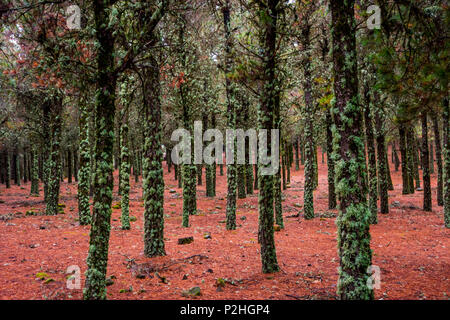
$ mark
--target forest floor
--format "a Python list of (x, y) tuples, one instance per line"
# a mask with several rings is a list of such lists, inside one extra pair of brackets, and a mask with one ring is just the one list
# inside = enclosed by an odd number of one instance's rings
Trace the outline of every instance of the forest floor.
[[(283, 202), (285, 229), (275, 233), (277, 256), (281, 271), (270, 275), (262, 274), (257, 233), (258, 217), (257, 194), (238, 200), (237, 215), (238, 228), (234, 231), (225, 231), (226, 187), (226, 176), (220, 176), (217, 169), (217, 196), (213, 199), (205, 197), (205, 185), (198, 187), (198, 214), (190, 217), (190, 228), (181, 228), (182, 193), (174, 179), (173, 171), (169, 174), (165, 165), (165, 231), (166, 257), (146, 258), (143, 254), (143, 211), (141, 181), (135, 183), (133, 177), (130, 198), (130, 212), (137, 220), (131, 223), (132, 229), (128, 231), (120, 230), (120, 209), (113, 209), (108, 268), (108, 275), (114, 283), (107, 287), (108, 299), (191, 299), (182, 293), (197, 285), (203, 294), (196, 299), (335, 299), (338, 263), (335, 218), (337, 210), (327, 210), (327, 168), (319, 159), (319, 186), (314, 195), (315, 219), (305, 222), (301, 209), (303, 202), (303, 167), (298, 171), (292, 170), (290, 187), (284, 192), (285, 198)], [(81, 286), (83, 286), (89, 239), (89, 226), (80, 226), (77, 221), (76, 183), (68, 184), (62, 182), (60, 203), (65, 205), (64, 213), (56, 216), (26, 216), (26, 210), (44, 211), (43, 197), (29, 197), (30, 183), (5, 189), (3, 184), (0, 188), (0, 299), (82, 299), (82, 289), (68, 289), (66, 269), (74, 264), (81, 268)], [(381, 271), (380, 289), (375, 289), (375, 299), (448, 299), (450, 294), (450, 231), (443, 226), (443, 208), (436, 205), (436, 174), (432, 175), (433, 212), (421, 211), (423, 193), (419, 191), (412, 195), (401, 195), (401, 173), (392, 171), (395, 190), (389, 192), (390, 214), (379, 215), (379, 224), (371, 226), (373, 262)], [(178, 238), (193, 236), (194, 242), (179, 246)], [(225, 287), (217, 288), (217, 281), (222, 278)], [(115, 191), (113, 205), (121, 200)], [(211, 239), (204, 239), (209, 232)]]

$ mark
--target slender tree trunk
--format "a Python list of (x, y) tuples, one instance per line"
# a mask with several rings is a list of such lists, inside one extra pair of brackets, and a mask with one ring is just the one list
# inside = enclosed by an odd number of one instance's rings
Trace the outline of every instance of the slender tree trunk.
[(432, 211), (431, 190), (430, 171), (429, 167), (428, 140), (428, 132), (427, 115), (427, 111), (423, 111), (421, 116), (422, 124), (422, 165), (424, 190), (423, 211)]
[(398, 172), (399, 170), (400, 162), (397, 151), (396, 143), (394, 140), (393, 144), (393, 148), (392, 151), (394, 158), (395, 171)]
[[(123, 230), (130, 230), (129, 207), (130, 179), (130, 174), (131, 168), (129, 158), (129, 144), (128, 137), (129, 133), (128, 122), (129, 118), (128, 105), (124, 105), (121, 110), (119, 135), (120, 143), (120, 159), (119, 184), (121, 191), (121, 226)], [(126, 88), (129, 82), (125, 81), (124, 83), (124, 87), (121, 87), (120, 94), (124, 96), (124, 100), (126, 100)], [(145, 187), (144, 190), (145, 193)]]
[[(232, 130), (236, 128), (236, 90), (235, 85), (230, 78), (228, 74), (232, 72), (233, 65), (232, 40), (231, 29), (230, 4), (230, 0), (225, 0), (222, 10), (225, 34), (225, 81), (227, 105), (227, 128)], [(236, 229), (236, 200), (237, 178), (237, 174), (234, 139), (229, 142), (227, 138), (227, 197), (226, 220), (226, 230), (232, 230)], [(228, 153), (230, 151), (235, 160), (228, 158)]]
[(413, 128), (409, 126), (407, 133), (407, 156), (408, 160), (407, 162), (408, 178), (409, 180), (408, 185), (409, 189), (408, 193), (412, 195), (415, 191), (414, 184), (414, 157), (415, 157), (417, 153), (415, 145), (416, 145), (416, 136)]
[[(314, 118), (314, 109), (312, 91), (312, 77), (310, 61), (311, 61), (310, 56), (306, 55), (302, 63), (304, 75), (304, 80), (302, 84), (304, 93), (305, 111), (304, 109), (305, 119), (304, 136), (306, 141), (305, 148), (305, 170), (304, 177), (305, 175), (304, 186), (304, 218), (308, 220), (314, 218), (314, 198), (313, 194), (315, 187), (315, 156), (314, 131), (313, 116)], [(305, 24), (302, 29), (302, 44), (305, 52), (309, 52), (310, 48), (310, 31), (311, 25)]]
[(62, 124), (62, 97), (55, 95), (46, 102), (50, 104), (51, 113), (49, 130), (50, 132), (50, 152), (47, 165), (48, 175), (47, 177), (48, 191), (46, 202), (46, 215), (54, 215), (58, 214), (58, 205), (60, 189), (61, 162), (60, 151)]
[(432, 118), (433, 122), (434, 135), (435, 139), (435, 145), (437, 165), (437, 205), (442, 207), (444, 203), (443, 198), (443, 171), (442, 154), (441, 141), (438, 118), (436, 114), (433, 114)]
[[(196, 165), (191, 163), (182, 163), (183, 207), (182, 227), (189, 227), (189, 216), (193, 215), (197, 212), (196, 193)], [(193, 146), (193, 111), (188, 99), (191, 93), (190, 83), (179, 83), (179, 94), (182, 112), (183, 112), (183, 122), (184, 128), (190, 132), (191, 136), (191, 146)], [(186, 48), (187, 45), (185, 37), (186, 27), (185, 16), (179, 19), (180, 23), (178, 30), (178, 36), (179, 46), (178, 53), (181, 64), (181, 71), (185, 73), (187, 72), (188, 64), (188, 58)], [(192, 157), (192, 152), (190, 156)]]
[(90, 169), (91, 158), (89, 142), (89, 113), (87, 102), (87, 100), (84, 96), (80, 101), (80, 112), (79, 125), (80, 131), (79, 144), (80, 156), (78, 176), (79, 177), (78, 188), (78, 203), (79, 221), (80, 225), (88, 225), (91, 221), (91, 217), (89, 200), (89, 196), (91, 181), (91, 173)]
[(444, 147), (443, 152), (443, 159), (444, 163), (443, 168), (443, 179), (444, 183), (443, 190), (444, 214), (444, 220), (446, 228), (450, 228), (450, 116), (449, 99), (447, 96), (443, 101), (443, 143)]
[(67, 166), (68, 170), (67, 171), (68, 179), (68, 183), (72, 183), (72, 152), (70, 148), (69, 148), (67, 152)]
[[(386, 145), (385, 143), (384, 112), (381, 108), (381, 106), (377, 106), (375, 113), (376, 138), (377, 146), (377, 161), (378, 181), (380, 204), (380, 213), (385, 214), (389, 213), (388, 195), (387, 168)], [(375, 103), (378, 104), (380, 99), (376, 98)]]
[(300, 167), (299, 152), (299, 138), (297, 137), (296, 136), (294, 144), (295, 150), (295, 170), (298, 171)]
[(334, 160), (332, 156), (333, 150), (333, 136), (331, 128), (332, 128), (333, 121), (331, 113), (331, 110), (327, 110), (326, 115), (327, 129), (327, 153), (328, 185), (328, 209), (335, 209), (337, 205), (335, 187), (335, 169)]
[(408, 162), (406, 146), (406, 130), (404, 124), (400, 124), (399, 126), (399, 130), (400, 150), (401, 156), (402, 178), (402, 195), (409, 194), (409, 187), (408, 166)]
[(373, 119), (373, 112), (371, 112), (372, 102), (370, 97), (368, 84), (365, 84), (364, 92), (365, 102), (364, 114), (365, 130), (368, 160), (368, 181), (369, 201), (368, 201), (370, 213), (370, 224), (377, 224), (378, 222), (377, 213), (378, 215), (378, 207), (377, 203), (378, 199), (378, 192), (377, 188), (378, 184), (376, 162), (376, 158), (374, 138)]
[(33, 196), (39, 196), (39, 186), (38, 165), (38, 157), (37, 146), (33, 144), (31, 155), (32, 153), (31, 166), (31, 184), (30, 195)]
[(11, 158), (9, 149), (6, 149), (5, 154), (6, 172), (6, 188), (10, 188), (11, 186)]
[(337, 291), (342, 300), (367, 299), (373, 299), (373, 290), (367, 285), (369, 276), (367, 271), (371, 263), (371, 257), (369, 225), (370, 212), (366, 202), (367, 191), (360, 187), (364, 185), (366, 167), (363, 141), (361, 132), (362, 118), (358, 96), (358, 81), (356, 43), (355, 34), (354, 1), (343, 1), (331, 0), (330, 3), (332, 19), (333, 64), (334, 86), (336, 101), (333, 107), (333, 114), (337, 130), (335, 139), (334, 154), (337, 160), (336, 166), (340, 169), (336, 171), (336, 180), (338, 185), (337, 192), (340, 204), (339, 216), (337, 220), (338, 232), (338, 251), (340, 259), (340, 265)]

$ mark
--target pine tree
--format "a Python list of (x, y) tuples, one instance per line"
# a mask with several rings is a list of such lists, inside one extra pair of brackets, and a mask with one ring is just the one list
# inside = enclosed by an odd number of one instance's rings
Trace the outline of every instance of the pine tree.
[(428, 145), (428, 133), (427, 112), (423, 111), (421, 116), (422, 124), (422, 165), (424, 190), (423, 191), (424, 195), (423, 206), (423, 211), (432, 211), (431, 191), (430, 170), (429, 162)]
[[(262, 29), (262, 35), (260, 38), (261, 53), (263, 58), (262, 67), (262, 83), (259, 107), (259, 125), (260, 135), (262, 130), (267, 130), (267, 155), (270, 157), (272, 151), (270, 147), (272, 138), (270, 130), (273, 126), (274, 113), (276, 105), (275, 100), (278, 94), (276, 72), (276, 49), (277, 27), (278, 10), (279, 0), (268, 0), (266, 5), (259, 1), (257, 10), (260, 20), (259, 22)], [(258, 198), (259, 210), (259, 238), (261, 247), (262, 273), (271, 273), (279, 271), (274, 240), (274, 230), (273, 226), (274, 220), (273, 203), (273, 177), (269, 175), (263, 175), (264, 165), (259, 161), (258, 166), (259, 200)], [(258, 150), (260, 154), (262, 150)]]
[(333, 113), (336, 129), (333, 133), (335, 143), (334, 152), (336, 159), (336, 170), (337, 193), (340, 204), (340, 212), (337, 220), (338, 230), (338, 251), (340, 259), (340, 265), (338, 285), (338, 294), (342, 300), (365, 299), (373, 299), (373, 290), (367, 286), (368, 275), (367, 271), (371, 263), (370, 235), (369, 231), (370, 221), (370, 213), (366, 201), (367, 190), (361, 188), (365, 179), (365, 166), (364, 144), (361, 131), (362, 115), (359, 102), (355, 29), (356, 24), (354, 16), (354, 1), (343, 2), (335, 0), (330, 0), (332, 20), (333, 66), (335, 101), (333, 107)]

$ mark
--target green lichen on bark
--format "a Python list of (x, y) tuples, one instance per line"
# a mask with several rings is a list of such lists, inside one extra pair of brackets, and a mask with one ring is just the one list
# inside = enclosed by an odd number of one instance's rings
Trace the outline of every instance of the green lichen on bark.
[[(122, 119), (120, 130), (120, 145), (121, 149), (120, 158), (120, 176), (119, 183), (121, 187), (121, 222), (123, 230), (130, 230), (129, 207), (130, 178), (131, 167), (129, 161), (130, 157), (129, 156), (128, 133), (129, 130), (128, 125), (128, 105), (125, 105), (121, 111)], [(125, 82), (124, 84), (125, 86), (129, 83)], [(122, 95), (126, 92), (121, 91)], [(127, 90), (124, 87), (123, 90)]]
[(424, 185), (423, 190), (423, 211), (432, 211), (431, 186), (430, 167), (429, 163), (428, 136), (428, 131), (427, 112), (423, 110), (421, 119), (422, 121), (422, 149), (421, 147), (422, 155), (422, 163), (423, 185)]
[(60, 182), (61, 166), (60, 151), (62, 123), (62, 98), (56, 92), (53, 96), (49, 97), (47, 102), (50, 109), (49, 126), (50, 142), (48, 159), (46, 159), (47, 195), (45, 200), (46, 204), (46, 215), (58, 215), (58, 205), (60, 189)]
[[(334, 160), (332, 155), (333, 153), (333, 142), (332, 129), (333, 121), (330, 110), (327, 110), (326, 115), (327, 129), (327, 165), (328, 173), (327, 171), (328, 189), (328, 209), (335, 209), (337, 205), (335, 189), (335, 165)], [(297, 141), (297, 151), (298, 149), (298, 139)]]
[(368, 86), (365, 86), (364, 91), (365, 108), (364, 112), (365, 134), (367, 147), (368, 161), (368, 184), (369, 200), (368, 204), (371, 215), (370, 216), (370, 224), (378, 224), (377, 214), (378, 210), (377, 203), (378, 197), (377, 182), (378, 184), (377, 178), (376, 157), (374, 141), (373, 122), (372, 112), (371, 111), (373, 106), (370, 99), (369, 90)]
[(31, 182), (30, 195), (33, 196), (39, 196), (39, 178), (38, 157), (38, 153), (37, 151), (38, 149), (36, 144), (34, 144), (32, 148), (31, 157)]
[(359, 99), (355, 30), (356, 30), (356, 22), (354, 16), (354, 1), (343, 2), (335, 0), (331, 0), (330, 4), (332, 19), (333, 65), (334, 85), (334, 98), (332, 111), (335, 123), (333, 132), (334, 156), (336, 160), (336, 190), (340, 204), (339, 216), (336, 221), (338, 228), (338, 252), (340, 260), (339, 276), (337, 290), (338, 294), (342, 300), (373, 299), (373, 290), (367, 285), (368, 275), (367, 271), (371, 263), (372, 253), (370, 247), (370, 212), (366, 202), (365, 174), (366, 168), (364, 142), (362, 136), (362, 112)]
[[(225, 37), (225, 64), (224, 68), (225, 74), (226, 99), (227, 107), (227, 128), (232, 130), (236, 129), (236, 123), (237, 119), (236, 115), (237, 101), (237, 90), (236, 85), (231, 79), (229, 75), (233, 70), (233, 41), (231, 33), (230, 1), (226, 0), (222, 8)], [(227, 195), (226, 218), (226, 230), (232, 230), (236, 229), (236, 210), (237, 176), (236, 151), (235, 138), (231, 139), (227, 137), (226, 141), (227, 147), (226, 145), (227, 150), (231, 151), (234, 159), (227, 159)]]
[[(259, 3), (258, 10), (262, 31), (262, 35), (260, 39), (261, 53), (263, 57), (262, 68), (262, 81), (260, 99), (258, 106), (258, 120), (260, 132), (263, 129), (267, 130), (267, 156), (270, 157), (272, 152), (271, 147), (271, 134), (270, 130), (273, 126), (274, 114), (274, 109), (277, 105), (276, 100), (279, 93), (278, 88), (278, 80), (276, 74), (276, 48), (278, 8), (279, 0), (268, 0), (267, 4)], [(258, 199), (259, 209), (259, 230), (258, 239), (261, 246), (260, 254), (262, 263), (262, 273), (268, 273), (279, 272), (274, 237), (274, 213), (273, 176), (262, 174), (266, 166), (260, 160), (258, 163), (258, 173), (259, 195)], [(258, 148), (259, 155), (263, 153), (262, 148)]]
[(387, 166), (386, 162), (387, 160), (386, 154), (385, 131), (384, 122), (385, 124), (384, 111), (380, 105), (380, 100), (378, 97), (378, 93), (374, 93), (374, 102), (378, 107), (374, 110), (375, 118), (375, 133), (377, 145), (377, 161), (378, 183), (379, 194), (380, 204), (380, 213), (385, 214), (389, 213), (388, 195)]
[(95, 34), (100, 49), (96, 56), (97, 72), (96, 79), (97, 87), (95, 99), (95, 142), (94, 157), (95, 165), (93, 189), (93, 212), (90, 236), (85, 286), (83, 293), (84, 299), (89, 300), (106, 299), (106, 276), (108, 257), (110, 229), (111, 207), (113, 192), (113, 157), (114, 135), (115, 93), (117, 76), (114, 70), (114, 43), (113, 30), (108, 25), (109, 17), (110, 1), (93, 0), (95, 27)]
[(89, 195), (91, 180), (90, 164), (91, 160), (89, 141), (89, 114), (85, 100), (83, 99), (79, 102), (81, 102), (79, 123), (80, 131), (79, 151), (80, 155), (78, 177), (78, 207), (79, 221), (80, 225), (88, 225), (91, 221), (91, 217), (89, 199)]
[(443, 131), (444, 135), (443, 144), (443, 191), (444, 213), (444, 222), (446, 227), (450, 229), (450, 115), (449, 100), (447, 96), (443, 101)]
[[(164, 189), (163, 168), (162, 164), (163, 160), (162, 139), (162, 114), (160, 98), (160, 81), (159, 66), (155, 56), (152, 53), (149, 57), (150, 67), (145, 70), (145, 103), (144, 107), (145, 117), (143, 171), (144, 205), (145, 209), (144, 216), (144, 253), (147, 257), (160, 256), (165, 256), (164, 231)], [(195, 175), (189, 177), (188, 185), (195, 189)], [(152, 40), (154, 44), (159, 43), (158, 39), (155, 34)], [(185, 205), (183, 202), (183, 220), (185, 219)], [(183, 226), (188, 227), (188, 222), (185, 226), (183, 221)]]

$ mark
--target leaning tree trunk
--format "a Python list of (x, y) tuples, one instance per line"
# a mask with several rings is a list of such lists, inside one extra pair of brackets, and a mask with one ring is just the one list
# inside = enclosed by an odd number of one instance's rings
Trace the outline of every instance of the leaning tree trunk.
[(422, 124), (422, 165), (424, 190), (423, 211), (432, 211), (431, 187), (430, 174), (429, 157), (428, 150), (428, 131), (427, 116), (427, 112), (423, 111), (421, 116)]
[(435, 146), (437, 166), (437, 205), (439, 206), (443, 206), (443, 171), (442, 154), (441, 141), (438, 118), (436, 114), (435, 113), (432, 117), (434, 133), (435, 141)]
[(337, 291), (342, 300), (366, 299), (374, 299), (373, 290), (367, 285), (369, 277), (367, 271), (371, 265), (372, 255), (370, 247), (370, 213), (366, 201), (367, 190), (361, 187), (365, 185), (365, 153), (362, 132), (362, 113), (360, 107), (358, 91), (358, 81), (354, 9), (355, 0), (343, 2), (336, 0), (331, 0), (330, 3), (333, 28), (332, 27), (334, 91), (336, 99), (332, 112), (335, 117), (336, 133), (334, 149), (334, 154), (337, 160), (336, 165), (339, 169), (336, 173), (336, 180), (338, 185), (337, 192), (340, 204), (340, 212), (337, 220), (338, 232), (338, 251), (340, 259), (339, 277)]
[(110, 0), (93, 0), (95, 27), (95, 34), (99, 48), (96, 59), (97, 68), (96, 81), (97, 89), (95, 107), (95, 139), (94, 160), (95, 164), (93, 190), (93, 214), (92, 219), (84, 294), (84, 299), (90, 300), (95, 299), (106, 299), (106, 277), (110, 232), (111, 206), (113, 194), (113, 158), (114, 136), (115, 94), (117, 76), (114, 70), (114, 41), (113, 30), (109, 22), (109, 14), (112, 4)]

